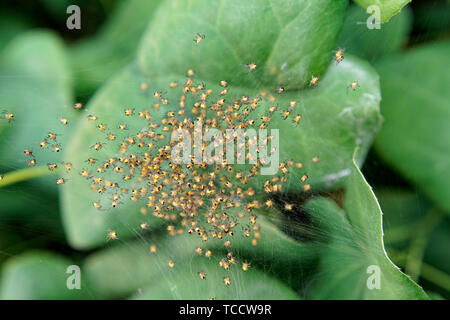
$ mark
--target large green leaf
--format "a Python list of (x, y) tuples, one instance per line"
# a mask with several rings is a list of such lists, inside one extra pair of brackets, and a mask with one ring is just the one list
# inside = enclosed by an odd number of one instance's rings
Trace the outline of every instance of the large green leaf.
[(66, 273), (68, 267), (74, 264), (70, 260), (50, 252), (40, 251), (32, 251), (10, 259), (2, 266), (2, 276), (0, 288), (0, 295), (2, 299), (38, 300), (57, 299), (74, 299), (89, 298), (88, 291), (81, 277), (81, 289), (68, 289), (67, 284), (67, 279), (71, 274)]
[(450, 94), (447, 85), (450, 80), (450, 69), (446, 61), (450, 53), (450, 41), (432, 44), (415, 49), (403, 54), (399, 54), (382, 60), (377, 66), (382, 78), (383, 101), (382, 112), (385, 119), (385, 123), (376, 140), (376, 149), (383, 158), (424, 193), (443, 208), (450, 212), (450, 199), (448, 190), (450, 189), (450, 145), (446, 142), (450, 141), (450, 128), (448, 124), (450, 117)]
[[(0, 91), (1, 111), (5, 110), (11, 112), (15, 115), (14, 121), (9, 122), (4, 119), (0, 120), (0, 164), (9, 169), (27, 167), (28, 158), (22, 153), (26, 149), (31, 149), (36, 157), (38, 165), (61, 161), (61, 153), (53, 152), (50, 145), (43, 151), (39, 145), (49, 132), (57, 133), (57, 141), (62, 147), (69, 136), (70, 128), (74, 123), (76, 116), (72, 106), (72, 97), (70, 75), (67, 65), (64, 48), (60, 39), (52, 33), (45, 31), (33, 31), (21, 35), (13, 40), (5, 50), (1, 59), (0, 72)], [(70, 120), (67, 128), (59, 122), (60, 117), (65, 117)]]
[[(329, 200), (321, 199), (310, 200), (307, 206), (315, 220), (320, 220), (329, 233), (329, 241), (324, 245), (321, 265), (317, 278), (309, 295), (312, 299), (427, 299), (426, 295), (422, 289), (404, 274), (391, 261), (385, 251), (383, 242), (382, 213), (375, 196), (356, 165), (348, 182), (345, 200), (345, 212), (329, 203)], [(368, 281), (372, 281), (373, 269), (367, 268), (377, 268), (380, 272), (380, 288), (369, 289)]]
[[(144, 235), (139, 242), (129, 243), (119, 240), (120, 244), (93, 254), (85, 262), (83, 268), (93, 289), (101, 297), (118, 297), (128, 295), (153, 284), (157, 284), (161, 279), (172, 280), (188, 271), (198, 277), (197, 272), (202, 271), (191, 264), (194, 258), (196, 264), (208, 259), (204, 257), (198, 257), (194, 252), (197, 247), (212, 250), (212, 258), (225, 257), (227, 252), (221, 241), (213, 240), (204, 243), (197, 237), (185, 234), (180, 236), (171, 237), (160, 232), (155, 232), (149, 237)], [(298, 289), (305, 283), (307, 274), (312, 268), (317, 257), (317, 252), (314, 246), (297, 242), (283, 234), (272, 224), (262, 217), (259, 217), (258, 222), (261, 228), (261, 236), (256, 247), (251, 244), (251, 239), (236, 235), (232, 243), (232, 251), (239, 262), (247, 261), (251, 263), (251, 269), (260, 269), (276, 277), (291, 287)], [(216, 269), (209, 272), (212, 277), (214, 273), (222, 274), (217, 262)], [(157, 246), (157, 250), (155, 254), (150, 253), (149, 248), (153, 244)], [(174, 260), (175, 266), (173, 270), (167, 266), (170, 259)], [(224, 284), (222, 280), (214, 282), (217, 288)], [(241, 264), (231, 266), (230, 270), (239, 269)], [(236, 280), (241, 280), (244, 275), (239, 275)], [(209, 298), (203, 295), (196, 298)], [(156, 291), (149, 294), (158, 294)], [(119, 273), (122, 277), (116, 277)]]
[(338, 42), (341, 47), (345, 48), (345, 52), (347, 52), (368, 60), (373, 61), (400, 50), (407, 43), (412, 26), (412, 13), (409, 7), (404, 8), (401, 13), (394, 17), (387, 23), (382, 25), (381, 29), (368, 29), (366, 24), (367, 14), (360, 6), (352, 5), (349, 10), (340, 38)]
[(379, 7), (381, 16), (381, 22), (383, 23), (387, 22), (395, 15), (399, 13), (404, 6), (408, 4), (412, 0), (353, 0), (357, 3), (365, 9), (366, 9), (370, 6), (375, 5)]
[[(98, 116), (98, 122), (90, 121), (86, 118), (81, 119), (76, 129), (76, 133), (69, 142), (65, 156), (66, 161), (73, 163), (73, 171), (64, 175), (68, 180), (67, 184), (60, 186), (62, 193), (63, 220), (69, 243), (76, 248), (86, 248), (105, 243), (108, 229), (114, 230), (121, 236), (133, 234), (133, 229), (148, 219), (139, 213), (139, 208), (146, 205), (144, 203), (133, 203), (129, 198), (122, 200), (124, 204), (113, 210), (108, 196), (101, 195), (89, 188), (91, 181), (81, 177), (80, 172), (84, 169), (94, 173), (99, 166), (111, 156), (121, 156), (118, 152), (121, 134), (117, 128), (122, 119), (129, 126), (129, 130), (135, 134), (143, 128), (141, 123), (133, 119), (124, 119), (123, 110), (129, 106), (140, 110), (148, 107), (149, 95), (140, 89), (140, 85), (144, 78), (139, 73), (135, 67), (131, 66), (122, 71), (97, 93), (87, 107), (89, 111), (85, 116), (90, 114)], [(98, 142), (104, 143), (108, 132), (116, 133), (118, 142), (109, 141), (101, 152), (94, 151), (91, 146)], [(93, 203), (102, 200), (103, 207), (111, 210), (101, 211), (94, 208)], [(116, 182), (118, 176), (110, 173), (101, 176), (105, 179), (109, 178)], [(108, 131), (102, 132), (97, 127), (98, 123), (108, 125)], [(86, 160), (91, 157), (98, 160), (97, 165), (89, 165)], [(155, 223), (159, 224), (160, 220), (156, 219)]]
[[(215, 82), (226, 79), (231, 85), (255, 88), (265, 84), (274, 87), (282, 85), (291, 88), (299, 88), (308, 83), (312, 75), (321, 75), (329, 65), (337, 38), (345, 17), (348, 0), (284, 1), (259, 0), (243, 1), (169, 0), (161, 6), (142, 40), (138, 55), (139, 63), (145, 73), (152, 76), (170, 73), (183, 74), (190, 68), (194, 69), (202, 80), (211, 80)], [(197, 45), (193, 40), (198, 33), (205, 35), (205, 39)], [(256, 70), (249, 74), (247, 64), (257, 64)]]

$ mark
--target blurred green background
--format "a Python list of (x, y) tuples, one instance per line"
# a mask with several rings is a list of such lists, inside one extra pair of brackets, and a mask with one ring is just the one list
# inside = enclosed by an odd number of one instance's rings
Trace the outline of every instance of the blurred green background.
[[(169, 239), (162, 240), (163, 227), (157, 225), (143, 240), (139, 237), (121, 240), (120, 244), (110, 242), (104, 241), (99, 245), (102, 235), (85, 242), (69, 228), (89, 228), (90, 218), (78, 224), (71, 215), (64, 215), (70, 195), (61, 196), (54, 183), (54, 177), (40, 177), (0, 187), (0, 298), (12, 299), (189, 298), (340, 298), (371, 298), (337, 290), (326, 293), (327, 282), (321, 285), (325, 272), (321, 268), (325, 261), (322, 244), (304, 240), (312, 233), (320, 239), (334, 233), (302, 217), (293, 223), (282, 219), (278, 229), (267, 221), (267, 235), (276, 241), (264, 243), (257, 249), (237, 245), (242, 258), (256, 261), (252, 273), (244, 277), (237, 271), (232, 274), (240, 285), (226, 292), (220, 290), (222, 274), (215, 271), (213, 264), (186, 258), (191, 267), (185, 274), (169, 274), (162, 282), (160, 273), (149, 271), (164, 266), (166, 260), (152, 260), (148, 254), (148, 243), (161, 240), (161, 253), (169, 257), (177, 252), (182, 256), (185, 248), (195, 248), (195, 244), (183, 238), (174, 243)], [(383, 123), (371, 146), (361, 171), (373, 189), (382, 209), (385, 247), (391, 260), (424, 289), (430, 298), (450, 298), (450, 292), (450, 112), (450, 99), (448, 87), (450, 71), (450, 0), (413, 1), (378, 30), (370, 30), (358, 23), (367, 19), (366, 11), (352, 2), (347, 8), (336, 46), (346, 48), (345, 55), (355, 56), (369, 62), (380, 76)], [(27, 105), (35, 111), (15, 111), (26, 122), (0, 123), (0, 175), (27, 167), (22, 157), (23, 146), (41, 130), (42, 134), (59, 125), (52, 105), (64, 106), (62, 113), (75, 123), (77, 118), (71, 107), (76, 101), (87, 105), (92, 97), (98, 97), (92, 104), (102, 104), (97, 92), (107, 82), (106, 90), (117, 91), (110, 79), (127, 85), (134, 80), (122, 69), (134, 62), (141, 39), (158, 6), (165, 1), (120, 0), (44, 0), (34, 1), (19, 0), (0, 2), (0, 112), (12, 105)], [(82, 266), (82, 290), (67, 290), (65, 269), (72, 264)], [(82, 30), (67, 30), (66, 25), (66, 7), (76, 3), (82, 10)], [(191, 287), (197, 264), (209, 272), (211, 283), (205, 288)], [(325, 191), (325, 197), (342, 204), (342, 188), (338, 186)], [(129, 217), (121, 217), (108, 224), (127, 224)], [(299, 197), (298, 203), (301, 207), (311, 199)], [(119, 97), (117, 101), (126, 102), (130, 97)], [(68, 132), (61, 137), (65, 141), (72, 135)], [(300, 214), (309, 215), (308, 206)], [(177, 285), (177, 295), (169, 289)], [(323, 206), (309, 202), (310, 207)], [(280, 1), (281, 7), (290, 1)]]

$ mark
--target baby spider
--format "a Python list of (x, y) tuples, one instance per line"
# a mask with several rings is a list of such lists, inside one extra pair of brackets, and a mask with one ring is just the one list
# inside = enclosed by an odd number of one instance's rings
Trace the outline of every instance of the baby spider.
[(81, 110), (83, 108), (83, 104), (79, 103), (77, 103), (73, 105), (74, 109), (79, 110)]
[(196, 36), (196, 38), (194, 40), (195, 43), (198, 44), (203, 40), (207, 37), (206, 36), (202, 34), (198, 33)]
[(291, 111), (287, 110), (283, 112), (282, 111), (282, 116), (285, 121), (289, 116), (290, 114), (290, 112)]
[(158, 99), (161, 99), (163, 97), (163, 93), (159, 91), (155, 91), (154, 93), (154, 97)]
[(242, 265), (242, 270), (244, 271), (248, 271), (249, 267), (250, 267), (250, 263), (246, 262), (245, 261)]
[(39, 143), (41, 144), (39, 144), (41, 148), (45, 148), (48, 144), (48, 141), (45, 139), (44, 139)]
[(231, 283), (230, 278), (231, 277), (225, 277), (224, 279), (224, 283), (226, 286), (230, 286)]
[(201, 279), (205, 280), (206, 278), (206, 274), (203, 272), (199, 272), (198, 274)]
[(61, 150), (61, 146), (57, 144), (56, 144), (52, 146), (52, 150), (55, 152), (60, 152)]
[(148, 228), (149, 227), (148, 223), (141, 223), (140, 226), (142, 230), (143, 228), (143, 230)]
[(336, 50), (335, 53), (335, 57), (339, 57), (342, 56), (345, 51), (345, 48), (338, 48), (337, 52)]
[(148, 88), (148, 84), (144, 82), (142, 82), (140, 86), (140, 87), (142, 91), (146, 91)]
[(286, 203), (284, 207), (284, 209), (288, 211), (292, 211), (293, 207), (293, 205), (291, 204)]
[(84, 161), (90, 164), (95, 164), (97, 161), (97, 159), (91, 157), (86, 160)]
[(101, 210), (102, 208), (102, 207), (99, 202), (93, 202), (94, 209), (95, 207), (97, 210)]
[(72, 169), (72, 163), (69, 162), (65, 163), (63, 161), (63, 165), (64, 165), (66, 170), (69, 171)]

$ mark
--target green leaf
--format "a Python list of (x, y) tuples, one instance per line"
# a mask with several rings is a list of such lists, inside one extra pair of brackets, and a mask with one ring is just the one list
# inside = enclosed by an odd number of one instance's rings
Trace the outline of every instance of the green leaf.
[(2, 279), (0, 287), (0, 297), (3, 299), (21, 300), (76, 299), (88, 298), (87, 289), (82, 281), (80, 290), (76, 289), (71, 290), (67, 288), (67, 279), (71, 274), (66, 273), (67, 268), (73, 264), (70, 260), (50, 252), (40, 251), (33, 251), (9, 259), (2, 267)]
[[(329, 203), (329, 200), (321, 199), (312, 200), (306, 205), (313, 217), (326, 225), (329, 233), (329, 242), (324, 244), (322, 261), (319, 270), (320, 275), (309, 294), (310, 298), (317, 299), (424, 299), (428, 297), (421, 288), (403, 273), (391, 261), (384, 250), (382, 223), (382, 213), (375, 196), (355, 163), (351, 176), (348, 181), (345, 199), (345, 212)], [(375, 266), (379, 268), (380, 289), (368, 289), (369, 277), (374, 276), (373, 271), (368, 271), (369, 266)]]
[[(290, 1), (256, 0), (243, 1), (172, 0), (163, 2), (142, 40), (138, 55), (139, 64), (146, 75), (153, 76), (170, 73), (183, 74), (190, 68), (194, 69), (202, 80), (216, 82), (226, 80), (233, 85), (254, 88), (262, 86), (285, 86), (289, 88), (301, 88), (310, 81), (312, 75), (322, 75), (332, 59), (332, 51), (344, 20), (348, 1), (342, 0)], [(198, 45), (193, 41), (198, 33), (206, 36)], [(256, 70), (249, 74), (247, 64), (257, 64)]]
[(380, 9), (381, 19), (381, 23), (388, 22), (392, 17), (400, 12), (402, 8), (408, 4), (412, 0), (353, 0), (365, 9), (372, 5), (377, 5)]
[(92, 38), (75, 45), (70, 52), (70, 56), (73, 67), (74, 77), (77, 79), (75, 83), (77, 93), (84, 97), (88, 95), (104, 81), (129, 63), (134, 59), (139, 40), (142, 34), (153, 16), (154, 11), (158, 7), (162, 0), (130, 0), (128, 1), (121, 1), (117, 6), (115, 10), (96, 36)]
[[(0, 160), (3, 166), (13, 169), (27, 167), (27, 157), (22, 153), (26, 149), (31, 149), (37, 160), (37, 164), (45, 165), (50, 162), (58, 162), (62, 159), (60, 153), (52, 152), (50, 146), (44, 150), (38, 146), (50, 131), (58, 134), (57, 140), (59, 145), (64, 146), (70, 131), (70, 126), (74, 124), (76, 115), (72, 107), (72, 97), (70, 77), (66, 61), (64, 48), (60, 39), (52, 33), (45, 31), (31, 31), (14, 39), (5, 50), (1, 60), (0, 73), (0, 91), (1, 111), (6, 110), (14, 114), (14, 120), (10, 122), (1, 119), (0, 124)], [(58, 119), (65, 116), (69, 121), (69, 128), (62, 125)]]
[[(88, 257), (83, 266), (90, 284), (97, 294), (103, 297), (117, 297), (132, 294), (138, 290), (156, 283), (161, 279), (170, 278), (180, 272), (191, 271), (196, 275), (201, 270), (191, 264), (192, 260), (209, 260), (205, 257), (196, 257), (195, 249), (199, 247), (212, 250), (212, 258), (226, 257), (227, 252), (224, 247), (222, 241), (212, 239), (205, 243), (197, 237), (185, 234), (173, 237), (163, 233), (155, 232), (148, 237), (144, 236), (141, 241), (133, 243), (127, 243), (120, 240), (118, 245), (95, 253)], [(297, 290), (306, 282), (306, 274), (312, 269), (317, 257), (317, 252), (314, 246), (297, 242), (285, 235), (263, 217), (259, 215), (258, 223), (261, 227), (261, 236), (256, 247), (251, 245), (251, 239), (245, 238), (238, 234), (233, 238), (232, 247), (233, 254), (240, 262), (247, 261), (251, 263), (251, 268), (260, 269), (275, 277)], [(149, 247), (154, 244), (158, 247), (155, 254), (150, 254)], [(173, 270), (167, 266), (170, 259), (174, 259), (175, 265)], [(208, 274), (220, 273), (220, 268), (216, 262), (216, 270), (212, 270)], [(220, 287), (223, 283), (221, 278), (219, 282), (215, 281), (216, 287)], [(231, 266), (230, 270), (239, 269), (240, 265)], [(116, 277), (119, 273), (122, 277)], [(240, 281), (243, 276), (239, 276)]]
[(445, 210), (450, 213), (450, 198), (448, 192), (450, 185), (450, 145), (446, 142), (450, 141), (450, 129), (448, 122), (450, 115), (450, 93), (446, 85), (450, 80), (450, 74), (447, 62), (450, 51), (450, 41), (433, 44), (414, 49), (404, 54), (399, 54), (382, 60), (377, 66), (382, 78), (383, 103), (382, 110), (385, 122), (376, 140), (376, 149), (381, 156), (401, 174)]
[(16, 12), (9, 11), (2, 7), (2, 11), (0, 14), (0, 53), (14, 37), (31, 27), (31, 22), (26, 19), (21, 15)]
[[(218, 270), (218, 264), (220, 259), (214, 258), (210, 260), (195, 256), (188, 266), (175, 266), (173, 270), (168, 270), (164, 277), (162, 277), (147, 287), (142, 289), (142, 294), (137, 294), (131, 297), (131, 299), (145, 300), (159, 300), (163, 299), (172, 300), (208, 300), (212, 298), (219, 300), (240, 300), (244, 299), (249, 300), (296, 300), (300, 298), (294, 291), (279, 281), (256, 269), (252, 268), (245, 272), (237, 266), (228, 271), (222, 270)], [(230, 284), (227, 288), (224, 283), (224, 277), (230, 277)], [(206, 274), (206, 279), (201, 279), (197, 272), (202, 272)]]
[[(71, 138), (64, 156), (67, 162), (71, 162), (73, 166), (72, 172), (65, 175), (68, 180), (67, 184), (60, 186), (62, 198), (63, 220), (69, 243), (76, 248), (86, 249), (105, 243), (108, 229), (114, 230), (121, 236), (133, 234), (132, 228), (149, 219), (140, 214), (138, 210), (146, 204), (131, 202), (129, 195), (122, 200), (123, 204), (113, 210), (108, 197), (90, 189), (91, 181), (80, 176), (80, 171), (84, 169), (94, 173), (98, 167), (111, 157), (120, 156), (119, 145), (127, 133), (121, 135), (117, 127), (123, 120), (129, 127), (128, 131), (139, 132), (142, 128), (142, 123), (135, 119), (124, 119), (123, 110), (129, 106), (140, 110), (148, 107), (149, 95), (140, 89), (140, 84), (144, 79), (134, 65), (125, 69), (98, 91), (87, 107), (89, 111), (86, 115), (92, 114), (98, 116), (98, 121), (94, 122), (86, 119), (81, 119), (76, 129), (76, 133)], [(106, 139), (106, 134), (111, 132), (117, 135), (117, 141), (108, 141), (101, 152), (97, 152), (90, 147), (98, 142), (104, 143)], [(102, 205), (105, 210), (94, 209), (93, 203), (102, 200)], [(104, 179), (109, 178), (115, 182), (118, 176), (111, 173), (105, 173)], [(98, 123), (108, 125), (108, 131), (102, 132), (97, 127)], [(97, 159), (98, 163), (94, 165), (89, 165), (86, 160), (91, 157)], [(161, 224), (160, 219), (151, 219), (151, 226)], [(150, 87), (148, 92), (153, 92)]]
[(411, 10), (408, 6), (399, 14), (393, 18), (387, 23), (381, 26), (381, 29), (368, 29), (364, 22), (368, 19), (368, 15), (360, 6), (352, 5), (349, 10), (340, 38), (338, 42), (341, 47), (345, 48), (345, 52), (347, 52), (370, 61), (374, 61), (388, 55), (400, 50), (405, 45), (408, 40), (409, 34), (412, 28), (412, 14)]

